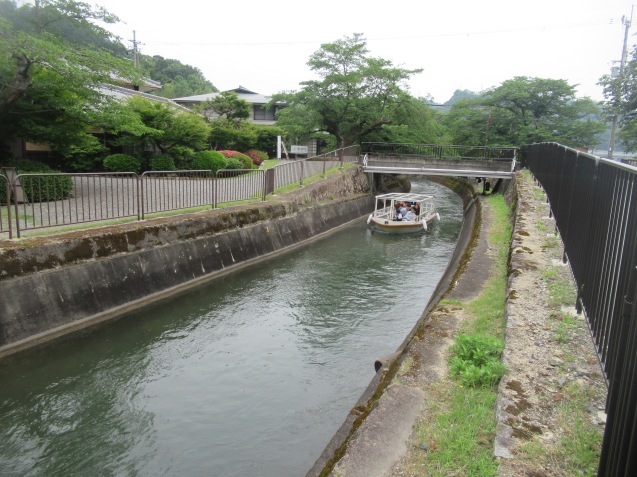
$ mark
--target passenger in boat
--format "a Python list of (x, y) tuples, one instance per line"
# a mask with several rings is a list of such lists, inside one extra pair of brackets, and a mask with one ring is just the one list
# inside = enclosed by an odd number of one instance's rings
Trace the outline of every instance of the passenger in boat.
[(411, 207), (407, 207), (406, 212), (403, 218), (405, 220), (411, 221), (415, 220), (416, 216), (413, 211)]
[(418, 203), (414, 203), (411, 208), (416, 217), (418, 217), (420, 214), (420, 207)]

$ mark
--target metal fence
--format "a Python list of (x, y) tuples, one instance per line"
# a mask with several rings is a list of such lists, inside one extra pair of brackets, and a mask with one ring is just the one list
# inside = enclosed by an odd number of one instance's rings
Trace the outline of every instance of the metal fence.
[(517, 148), (513, 147), (495, 147), (473, 146), (445, 145), (419, 144), (385, 143), (363, 143), (361, 147), (363, 154), (381, 156), (404, 157), (415, 156), (434, 159), (455, 160), (467, 159), (478, 160), (514, 159)]
[(598, 476), (637, 476), (637, 307), (633, 306), (637, 299), (637, 168), (592, 156), (554, 143), (544, 143), (527, 146), (524, 152), (524, 162), (544, 189), (564, 245), (566, 257), (570, 263), (577, 288), (577, 309), (584, 312), (596, 347), (608, 386), (606, 427), (598, 472)]
[(141, 174), (125, 173), (68, 174), (64, 173), (15, 175), (12, 180), (0, 173), (5, 192), (4, 200), (0, 196), (0, 236), (7, 233), (10, 239), (15, 234), (20, 238), (22, 231), (109, 220), (132, 218), (144, 219), (151, 214), (209, 206), (214, 209), (218, 204), (250, 200), (266, 200), (267, 194), (296, 183), (303, 185), (303, 181), (312, 176), (325, 175), (327, 169), (341, 165), (345, 162), (358, 162), (358, 157), (345, 156), (341, 161), (338, 157), (338, 150), (325, 155), (297, 161), (285, 161), (269, 170), (221, 170), (214, 173), (209, 170), (167, 171), (152, 171)]

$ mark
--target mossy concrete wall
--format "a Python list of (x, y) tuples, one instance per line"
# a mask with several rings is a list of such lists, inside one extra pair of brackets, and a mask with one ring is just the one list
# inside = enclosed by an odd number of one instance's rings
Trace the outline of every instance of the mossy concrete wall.
[(69, 233), (5, 243), (0, 248), (0, 356), (113, 317), (150, 300), (162, 297), (198, 282), (309, 240), (369, 213), (373, 208), (373, 198), (370, 193), (367, 175), (355, 170), (305, 187), (293, 193), (261, 203)]

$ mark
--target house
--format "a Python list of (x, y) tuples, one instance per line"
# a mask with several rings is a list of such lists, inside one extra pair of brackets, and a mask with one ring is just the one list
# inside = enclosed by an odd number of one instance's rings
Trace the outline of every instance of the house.
[[(271, 109), (264, 106), (270, 101), (270, 97), (251, 91), (241, 85), (239, 87), (229, 91), (236, 93), (238, 97), (251, 105), (252, 111), (250, 121), (257, 124), (266, 125), (274, 125), (276, 121), (276, 113), (283, 105), (274, 105)], [(187, 97), (175, 98), (172, 101), (185, 107), (192, 110), (197, 106), (218, 95), (220, 93), (209, 93), (205, 94), (197, 95)], [(209, 119), (214, 119), (214, 117), (209, 117)]]

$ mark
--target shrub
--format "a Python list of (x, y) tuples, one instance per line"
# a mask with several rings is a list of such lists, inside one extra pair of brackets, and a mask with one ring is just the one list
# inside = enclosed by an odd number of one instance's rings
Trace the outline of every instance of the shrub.
[(141, 160), (135, 157), (127, 154), (113, 154), (106, 157), (103, 161), (104, 169), (111, 172), (130, 172), (139, 173), (141, 170)]
[[(58, 175), (41, 177), (23, 177), (21, 180), (22, 187), (27, 197), (30, 202), (44, 202), (48, 201), (61, 200), (69, 197), (73, 189), (73, 178), (62, 174)], [(6, 161), (4, 165), (10, 167), (15, 167), (18, 174), (37, 174), (39, 173), (52, 174), (58, 173), (45, 164), (35, 161), (23, 159), (17, 159), (10, 161)]]
[(228, 159), (223, 155), (216, 151), (200, 151), (195, 153), (191, 163), (192, 169), (199, 170), (210, 170), (213, 172), (227, 167)]
[(184, 146), (179, 145), (173, 146), (170, 150), (170, 156), (173, 158), (176, 168), (182, 170), (191, 168), (191, 162), (194, 156), (195, 152), (192, 148)]
[(227, 159), (227, 164), (226, 169), (238, 170), (243, 169), (244, 169), (244, 167), (243, 163), (239, 160), (231, 157)]
[(452, 355), (450, 362), (451, 374), (459, 378), (465, 385), (473, 387), (488, 387), (497, 384), (504, 373), (505, 367), (500, 361), (500, 357), (503, 347), (503, 342), (499, 339), (475, 335), (460, 334), (451, 348)]
[(150, 167), (152, 171), (172, 171), (176, 170), (174, 159), (170, 156), (166, 154), (158, 154), (151, 157), (150, 162)]
[(248, 151), (244, 154), (251, 158), (252, 162), (255, 166), (259, 166), (266, 160), (270, 158), (268, 156), (265, 152), (252, 149)]
[(242, 164), (241, 169), (251, 169), (256, 166), (253, 165), (252, 159), (244, 154), (237, 151), (222, 150), (217, 152), (222, 154), (228, 158), (239, 160)]

